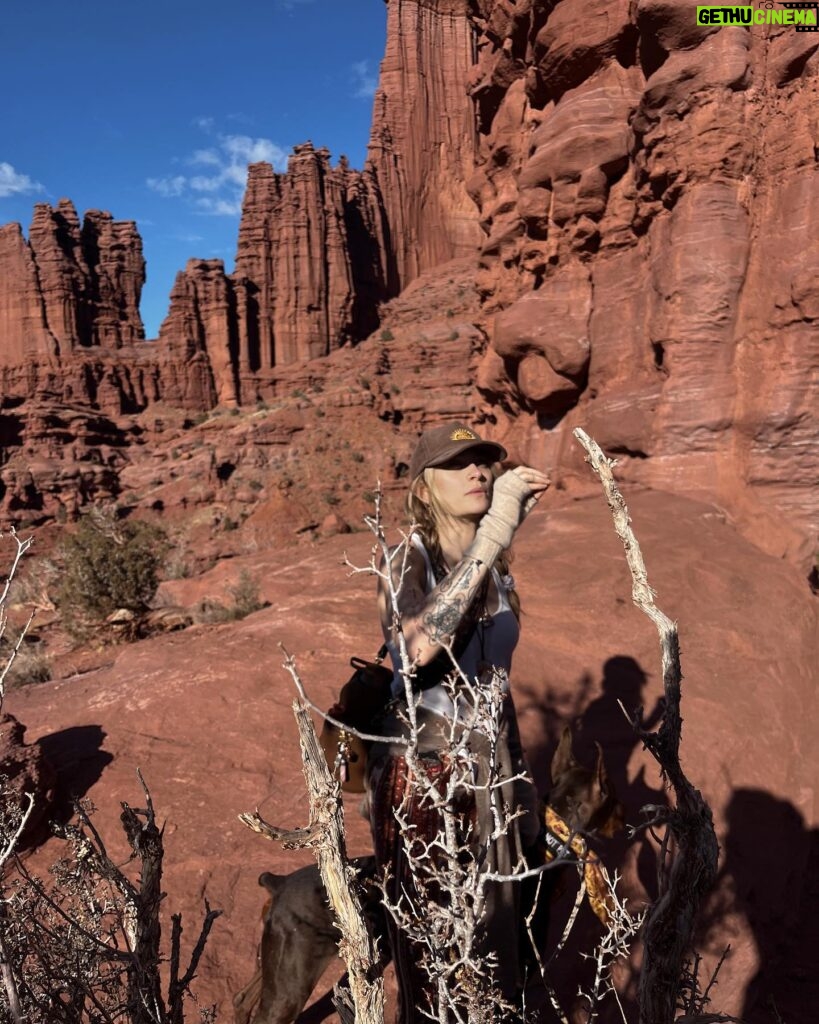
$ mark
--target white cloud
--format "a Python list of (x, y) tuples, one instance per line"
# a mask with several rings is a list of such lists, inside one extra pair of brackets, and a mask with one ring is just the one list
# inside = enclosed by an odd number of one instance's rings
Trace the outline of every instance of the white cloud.
[(352, 76), (354, 88), (353, 96), (357, 98), (373, 98), (377, 87), (377, 75), (369, 69), (369, 62), (365, 60), (354, 62), (351, 66)]
[(186, 177), (182, 175), (163, 178), (149, 178), (145, 181), (149, 188), (166, 198), (176, 197), (182, 195), (185, 190), (187, 181)]
[(190, 164), (219, 165), (221, 161), (219, 155), (213, 148), (196, 150), (189, 159)]
[(223, 147), (233, 160), (247, 163), (265, 161), (281, 166), (286, 163), (287, 152), (270, 140), (262, 138), (255, 139), (244, 135), (221, 136), (221, 143)]
[(240, 196), (230, 199), (222, 199), (206, 197), (201, 197), (195, 200), (195, 204), (198, 209), (204, 213), (213, 215), (234, 216), (241, 214), (242, 204), (242, 198)]
[(34, 181), (28, 176), (17, 171), (10, 163), (0, 161), (0, 199), (13, 195), (44, 191), (44, 187), (39, 183)]
[[(212, 145), (195, 151), (183, 162), (208, 172), (146, 179), (148, 187), (166, 198), (187, 197), (201, 213), (224, 216), (234, 216), (241, 212), (243, 193), (246, 186), (248, 163), (267, 161), (279, 170), (286, 168), (288, 152), (269, 139), (239, 134), (219, 134)], [(213, 118), (199, 118), (196, 123), (202, 130), (212, 134)]]

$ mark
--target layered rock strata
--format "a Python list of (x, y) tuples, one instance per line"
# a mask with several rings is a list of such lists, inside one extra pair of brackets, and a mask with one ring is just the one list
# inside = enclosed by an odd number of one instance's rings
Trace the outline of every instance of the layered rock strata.
[(386, 47), (374, 103), (367, 167), (375, 180), (383, 202), (390, 234), (387, 252), (394, 265), (394, 278), (403, 288), (422, 271), (451, 259), (474, 254), (481, 238), (475, 208), (464, 186), (475, 165), (477, 138), (472, 104), (466, 100), (466, 83), (475, 58), (475, 30), (469, 16), (469, 0), (388, 0)]
[(91, 210), (86, 214), (82, 226), (72, 203), (64, 198), (53, 208), (47, 204), (36, 205), (27, 243), (18, 225), (12, 223), (0, 229), (0, 332), (0, 366), (17, 366), (27, 361), (63, 357), (79, 349), (96, 346), (114, 351), (146, 337), (138, 309), (145, 273), (141, 239), (133, 221), (114, 221), (109, 213)]
[(483, 351), (472, 402), (516, 456), (550, 467), (564, 483), (581, 467), (570, 429), (580, 422), (620, 459), (625, 478), (719, 500), (769, 550), (808, 561), (819, 459), (813, 395), (819, 366), (819, 224), (811, 201), (817, 178), (817, 34), (770, 26), (700, 27), (682, 0), (540, 4), (524, 0), (389, 0), (386, 51), (375, 101), (368, 162), (359, 172), (309, 144), (297, 147), (284, 175), (263, 164), (251, 166), (233, 274), (214, 260), (192, 260), (177, 279), (158, 345), (143, 345), (137, 306), (144, 266), (134, 225), (91, 212), (82, 227), (70, 203), (38, 207), (28, 243), (15, 225), (0, 230), (0, 381), (5, 409), (30, 397), (89, 403), (110, 414), (135, 411), (158, 399), (193, 410), (251, 402), (275, 394), (277, 374), (362, 339), (376, 328), (378, 304), (442, 261), (481, 246), (476, 268), (484, 342), (463, 331), (461, 345)]
[(376, 94), (367, 162), (363, 171), (352, 170), (344, 157), (332, 168), (328, 150), (306, 143), (295, 147), (285, 173), (276, 173), (268, 163), (250, 165), (239, 233), (235, 272), (229, 276), (212, 261), (192, 261), (178, 277), (160, 337), (174, 357), (183, 352), (192, 371), (189, 379), (172, 381), (168, 395), (189, 405), (255, 401), (261, 381), (272, 368), (326, 356), (338, 347), (364, 339), (378, 326), (378, 305), (396, 295), (426, 269), (475, 252), (480, 238), (476, 209), (464, 186), (474, 167), (476, 136), (466, 82), (474, 57), (474, 33), (465, 0), (389, 0), (387, 43)]
[(636, 4), (566, 0), (556, 5), (475, 0), (471, 7), (480, 35), (470, 89), (479, 117), (479, 167), (468, 183), (485, 232), (477, 274), (491, 340), (477, 377), (487, 411), (523, 456), (568, 473), (580, 465), (570, 429), (580, 423), (621, 459), (626, 476), (657, 487), (718, 495), (771, 551), (808, 554), (806, 538), (816, 523), (815, 481), (819, 472), (815, 392), (819, 363), (819, 213), (810, 198), (817, 188), (819, 36), (786, 28), (697, 27), (691, 6), (678, 0), (641, 0)]

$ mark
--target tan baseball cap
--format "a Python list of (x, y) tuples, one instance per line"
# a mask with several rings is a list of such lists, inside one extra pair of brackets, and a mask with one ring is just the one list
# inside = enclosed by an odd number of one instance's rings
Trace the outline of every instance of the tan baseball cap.
[(410, 462), (410, 480), (414, 481), (426, 468), (439, 466), (465, 451), (472, 449), (483, 449), (490, 464), (507, 458), (507, 452), (500, 444), (483, 439), (472, 430), (461, 423), (449, 423), (424, 432), (419, 440)]

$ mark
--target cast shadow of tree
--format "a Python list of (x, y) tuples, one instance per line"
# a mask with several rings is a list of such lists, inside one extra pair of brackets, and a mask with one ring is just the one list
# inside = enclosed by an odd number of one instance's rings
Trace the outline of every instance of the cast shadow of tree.
[(748, 1024), (769, 1024), (773, 1021), (798, 1022), (815, 1019), (819, 998), (819, 975), (815, 969), (819, 943), (819, 830), (806, 828), (801, 814), (791, 803), (762, 790), (741, 788), (734, 790), (725, 812), (725, 832), (719, 877), (700, 931), (700, 945), (712, 947), (724, 941), (726, 917), (738, 915), (746, 920), (756, 945), (759, 968), (746, 990), (741, 1017)]
[[(641, 807), (648, 805), (668, 805), (667, 796), (657, 773), (655, 787), (649, 784), (642, 766), (634, 778), (629, 778), (629, 763), (640, 741), (624, 711), (630, 715), (644, 708), (648, 675), (634, 658), (623, 654), (608, 659), (603, 665), (599, 686), (588, 673), (581, 676), (572, 692), (521, 686), (517, 689), (519, 712), (540, 715), (541, 742), (526, 748), (535, 783), (541, 793), (547, 793), (550, 785), (550, 764), (565, 724), (572, 726), (575, 756), (584, 764), (593, 765), (597, 756), (597, 742), (601, 745), (608, 776), (624, 809), (626, 822), (632, 826), (642, 823)], [(581, 952), (593, 948), (599, 935), (599, 924), (587, 908), (583, 908), (570, 940), (556, 964), (563, 964), (557, 986), (564, 1008), (568, 1010), (573, 1001), (582, 969)], [(630, 846), (638, 845), (635, 864), (640, 885), (651, 901), (657, 894), (657, 860), (653, 850), (644, 838), (632, 839), (624, 831), (596, 846), (610, 874), (623, 869)], [(571, 911), (576, 885), (571, 881), (564, 896), (553, 905), (550, 949), (556, 943), (561, 929)], [(663, 708), (662, 698), (649, 711), (642, 714), (645, 728), (655, 728), (659, 723)], [(637, 1008), (631, 984), (621, 999), (628, 1018), (637, 1020)], [(598, 1018), (599, 1024), (622, 1020), (616, 1007), (603, 1004)], [(546, 1010), (543, 1021), (553, 1019)]]

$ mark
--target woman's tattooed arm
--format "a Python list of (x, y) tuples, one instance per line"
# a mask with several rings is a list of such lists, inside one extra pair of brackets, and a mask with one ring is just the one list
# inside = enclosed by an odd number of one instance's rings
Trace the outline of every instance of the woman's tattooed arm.
[[(393, 583), (397, 591), (400, 623), (410, 657), (421, 665), (428, 663), (436, 656), (444, 645), (450, 645), (457, 629), (466, 615), (489, 570), (482, 562), (472, 558), (464, 558), (430, 593), (426, 592), (426, 567), (421, 553), (414, 550), (409, 552), (403, 578), (401, 574), (401, 556), (395, 558), (392, 567)], [(397, 626), (390, 603), (387, 583), (382, 580), (379, 585), (379, 608), (385, 636), (395, 639)]]
[(482, 563), (474, 559), (465, 559), (441, 581), (428, 597), (420, 622), (421, 628), (430, 643), (437, 646), (450, 643), (458, 627), (465, 616), (486, 573), (481, 571)]

